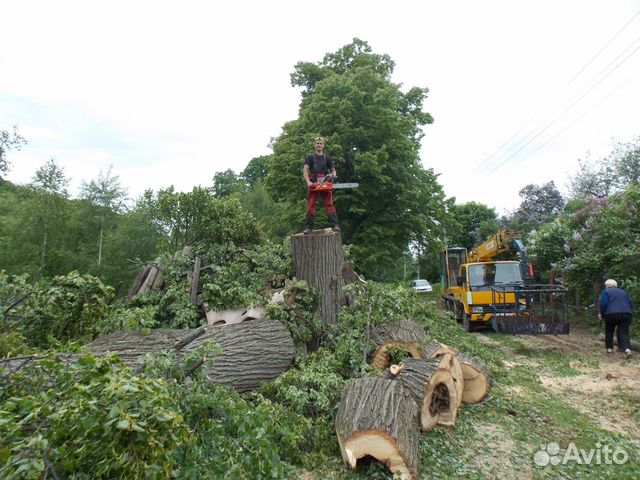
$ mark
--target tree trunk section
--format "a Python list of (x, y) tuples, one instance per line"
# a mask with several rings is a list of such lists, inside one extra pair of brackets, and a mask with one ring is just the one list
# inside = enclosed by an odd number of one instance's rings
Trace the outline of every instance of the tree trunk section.
[(201, 260), (199, 256), (195, 258), (194, 266), (193, 277), (190, 290), (190, 299), (192, 304), (195, 305), (197, 304), (197, 297), (199, 286), (200, 273), (201, 265)]
[(418, 407), (408, 391), (403, 387), (402, 383), (382, 378), (364, 378), (351, 381), (344, 390), (336, 419), (336, 431), (343, 459), (346, 465), (355, 470), (358, 459), (370, 456), (385, 464), (394, 474), (398, 474), (403, 479), (419, 479), (419, 446)]
[(468, 404), (476, 404), (485, 400), (489, 394), (492, 387), (492, 375), (487, 366), (481, 361), (474, 357), (459, 352), (456, 357), (460, 363), (464, 379), (464, 388), (462, 396), (462, 402)]
[(198, 329), (172, 330), (154, 330), (148, 335), (126, 332), (117, 332), (100, 337), (87, 346), (95, 355), (105, 355), (111, 353), (119, 355), (125, 363), (135, 370), (144, 369), (144, 357), (147, 353), (158, 354), (174, 349), (179, 350), (178, 361), (182, 363), (184, 356), (191, 353), (206, 341), (213, 340), (222, 348), (222, 353), (211, 360), (213, 364), (206, 363), (203, 367), (205, 374), (211, 382), (228, 386), (239, 392), (246, 392), (259, 387), (261, 383), (272, 380), (287, 370), (293, 359), (295, 351), (293, 340), (288, 330), (279, 321), (265, 319), (217, 327), (202, 327)]
[(455, 349), (432, 339), (422, 351), (422, 358), (428, 359), (441, 358), (446, 355), (452, 358), (450, 367), (451, 373), (455, 386), (456, 394), (459, 402), (463, 402), (464, 392), (464, 375), (461, 364), (457, 357), (459, 352)]
[(207, 364), (203, 366), (204, 372), (210, 381), (228, 386), (241, 393), (256, 389), (263, 383), (274, 379), (287, 370), (294, 359), (295, 349), (294, 343), (290, 333), (286, 327), (278, 321), (265, 319), (249, 321), (237, 324), (208, 328), (206, 333), (185, 347), (182, 351), (185, 356), (191, 353), (206, 341), (213, 340), (222, 348), (222, 354), (213, 359), (213, 364)]
[(127, 297), (127, 301), (131, 300), (138, 292), (150, 270), (150, 266), (143, 266), (140, 270), (129, 291)]
[(144, 282), (143, 283), (138, 292), (138, 294), (144, 294), (150, 291), (152, 286), (159, 271), (158, 267), (154, 266), (150, 266), (149, 271)]
[(389, 377), (401, 382), (413, 397), (420, 409), (420, 422), (422, 430), (427, 431), (433, 429), (437, 424), (451, 426), (455, 424), (460, 403), (450, 369), (454, 358), (449, 354), (433, 359), (408, 359), (396, 368), (391, 368)]
[(335, 324), (337, 320), (337, 314), (340, 308), (344, 304), (342, 289), (344, 285), (343, 272), (344, 258), (341, 239), (340, 235), (328, 229), (315, 232), (309, 235), (297, 234), (291, 236), (291, 244), (296, 276), (299, 280), (303, 280), (320, 291), (321, 297), (318, 310), (323, 326)]
[(371, 335), (371, 340), (375, 346), (375, 350), (371, 360), (372, 366), (379, 370), (385, 370), (391, 363), (391, 354), (394, 350), (408, 352), (412, 358), (422, 358), (421, 350), (427, 342), (427, 337), (422, 326), (411, 320), (403, 320), (393, 325), (383, 325), (372, 330)]

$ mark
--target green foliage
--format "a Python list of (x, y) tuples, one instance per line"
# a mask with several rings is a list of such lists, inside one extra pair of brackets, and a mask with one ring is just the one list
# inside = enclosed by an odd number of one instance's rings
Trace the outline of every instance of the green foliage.
[(294, 340), (299, 343), (307, 343), (319, 337), (321, 332), (321, 324), (319, 316), (316, 312), (320, 297), (318, 290), (313, 288), (303, 281), (294, 281), (284, 292), (284, 302), (280, 303), (271, 303), (267, 305), (267, 317), (282, 322), (290, 331)]
[(450, 215), (455, 223), (454, 230), (449, 231), (448, 245), (464, 247), (470, 250), (482, 242), (491, 235), (495, 234), (500, 228), (496, 211), (481, 203), (475, 202), (469, 202), (467, 203), (453, 206), (450, 211)]
[(131, 306), (131, 307), (120, 305), (119, 307), (112, 309), (109, 313), (99, 325), (99, 333), (104, 334), (119, 331), (135, 332), (143, 334), (148, 334), (151, 329), (159, 327), (157, 319), (158, 311), (158, 306), (149, 305), (142, 307)]
[(52, 338), (65, 342), (81, 339), (91, 339), (99, 330), (99, 324), (108, 313), (114, 296), (114, 289), (103, 285), (98, 278), (88, 275), (82, 275), (74, 271), (65, 276), (57, 276), (51, 280), (41, 279), (32, 286), (28, 284), (28, 276), (11, 278), (0, 272), (0, 304), (15, 306), (6, 314), (10, 327), (25, 337), (32, 346), (46, 347)]
[(7, 173), (10, 168), (10, 165), (6, 157), (6, 152), (13, 149), (18, 150), (27, 143), (25, 139), (18, 134), (16, 125), (15, 127), (14, 125), (12, 133), (7, 130), (0, 130), (0, 174)]
[(37, 368), (27, 366), (11, 376), (3, 377), (0, 387), (0, 438), (0, 468), (3, 478), (70, 477), (81, 479), (104, 478), (155, 478), (171, 476), (177, 464), (172, 452), (179, 447), (186, 448), (191, 442), (188, 429), (176, 408), (170, 386), (162, 380), (134, 376), (117, 360), (110, 357), (99, 359), (83, 354), (76, 362), (71, 363), (52, 356), (37, 361)]

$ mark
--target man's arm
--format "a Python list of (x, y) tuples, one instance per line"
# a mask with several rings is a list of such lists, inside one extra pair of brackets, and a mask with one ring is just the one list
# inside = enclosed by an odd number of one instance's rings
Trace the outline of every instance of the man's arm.
[(313, 183), (310, 180), (309, 174), (310, 168), (309, 170), (309, 165), (305, 163), (305, 164), (303, 168), (303, 176), (306, 183), (308, 187), (311, 187)]

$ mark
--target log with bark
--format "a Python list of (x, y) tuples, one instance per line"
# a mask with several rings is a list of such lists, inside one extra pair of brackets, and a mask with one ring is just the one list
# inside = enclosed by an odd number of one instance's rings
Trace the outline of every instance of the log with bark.
[(100, 337), (87, 346), (96, 356), (111, 353), (119, 355), (123, 361), (134, 369), (139, 370), (144, 367), (144, 357), (147, 353), (158, 354), (173, 349), (179, 351), (178, 361), (182, 362), (185, 356), (190, 354), (205, 342), (213, 339), (222, 349), (222, 353), (214, 358), (212, 364), (206, 363), (202, 367), (208, 379), (214, 383), (226, 385), (242, 393), (259, 387), (261, 383), (272, 380), (287, 370), (294, 357), (295, 350), (293, 340), (288, 330), (279, 321), (264, 319), (244, 323), (187, 330), (156, 330), (147, 335), (128, 332), (117, 332)]
[(451, 368), (450, 368), (453, 381), (454, 381), (456, 394), (459, 402), (463, 402), (464, 386), (464, 374), (460, 363), (457, 359), (458, 350), (457, 350), (439, 342), (432, 340), (423, 349), (421, 353), (423, 358), (428, 359), (435, 358), (439, 358), (445, 355), (450, 357)]
[(315, 231), (309, 235), (297, 234), (291, 236), (292, 253), (295, 269), (296, 278), (305, 281), (320, 291), (321, 297), (318, 312), (323, 325), (327, 326), (336, 323), (338, 311), (345, 302), (342, 290), (344, 286), (343, 269), (345, 262), (340, 234), (328, 229)]
[(399, 350), (407, 353), (413, 358), (422, 358), (421, 351), (424, 345), (427, 341), (427, 337), (422, 326), (411, 320), (402, 320), (396, 324), (390, 325), (383, 325), (372, 330), (371, 335), (371, 340), (375, 348), (371, 361), (372, 366), (379, 370), (385, 370), (391, 363), (391, 359), (390, 352)]
[(470, 404), (475, 404), (480, 403), (485, 400), (488, 396), (492, 387), (493, 380), (491, 372), (483, 362), (476, 358), (460, 352), (456, 356), (461, 366), (464, 379), (464, 388), (462, 398), (463, 403)]
[(391, 365), (387, 378), (391, 378), (402, 383), (405, 388), (409, 391), (420, 409), (420, 422), (422, 430), (427, 431), (433, 429), (437, 424), (451, 426), (455, 424), (460, 403), (456, 390), (456, 386), (451, 375), (451, 369), (456, 357), (446, 354), (433, 359), (408, 359), (399, 365)]
[(458, 351), (457, 350), (435, 341), (431, 341), (422, 352), (425, 358), (432, 358), (445, 353), (453, 353), (460, 365), (463, 380), (462, 383), (463, 388), (461, 392), (462, 403), (469, 404), (476, 404), (485, 400), (490, 392), (493, 381), (492, 375), (489, 369), (481, 360)]
[(368, 456), (372, 457), (385, 464), (394, 474), (398, 474), (403, 479), (419, 479), (419, 446), (418, 407), (411, 395), (400, 382), (382, 378), (362, 378), (350, 382), (344, 390), (336, 418), (336, 432), (344, 463), (352, 469), (356, 468), (358, 460)]

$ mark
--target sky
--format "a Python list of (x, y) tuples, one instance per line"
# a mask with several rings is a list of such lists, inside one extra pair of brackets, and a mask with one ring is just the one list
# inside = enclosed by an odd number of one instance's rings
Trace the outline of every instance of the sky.
[(460, 202), (479, 201), (503, 213), (515, 209), (520, 201), (518, 193), (525, 185), (552, 182), (564, 193), (581, 160), (597, 161), (610, 153), (614, 141), (628, 143), (640, 135), (640, 0), (563, 0), (405, 1), (351, 0), (315, 2), (238, 0), (234, 2), (188, 1), (0, 1), (0, 129), (11, 129), (14, 124), (29, 143), (19, 151), (8, 152), (12, 168), (6, 178), (15, 183), (28, 183), (37, 168), (53, 157), (71, 179), (70, 193), (111, 167), (133, 199), (148, 188), (157, 189), (172, 186), (185, 192), (197, 185), (211, 185), (214, 173), (230, 169), (240, 173), (252, 158), (270, 153), (269, 144), (286, 122), (297, 118), (301, 90), (291, 86), (290, 75), (298, 61), (316, 62), (357, 38), (367, 41), (375, 53), (390, 55), (396, 65), (392, 80), (405, 91), (416, 86), (430, 89), (423, 108), (434, 116), (434, 124), (425, 126), (420, 155), (423, 166), (437, 172), (446, 194)]

